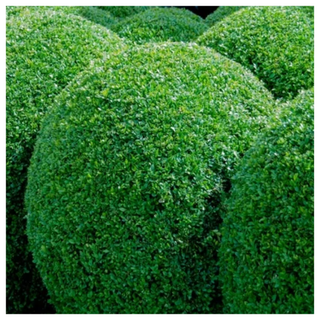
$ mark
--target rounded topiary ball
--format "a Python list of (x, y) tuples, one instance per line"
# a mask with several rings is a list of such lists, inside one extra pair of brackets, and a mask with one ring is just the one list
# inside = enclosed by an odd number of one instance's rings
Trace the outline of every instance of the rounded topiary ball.
[(308, 89), (313, 86), (314, 72), (314, 34), (313, 19), (300, 7), (248, 7), (235, 12), (216, 24), (198, 39), (197, 43), (216, 49), (217, 51), (249, 68), (253, 72), (262, 80), (275, 97), (288, 99), (293, 97), (302, 89)]
[(94, 61), (108, 59), (108, 52), (121, 48), (122, 42), (118, 36), (102, 27), (93, 24), (82, 18), (53, 11), (42, 9), (38, 12), (34, 9), (18, 11), (7, 21), (6, 38), (6, 131), (6, 146), (7, 220), (7, 312), (12, 313), (28, 312), (34, 309), (35, 301), (44, 299), (43, 285), (32, 262), (32, 258), (27, 249), (27, 240), (25, 234), (25, 224), (24, 196), (26, 184), (27, 172), (31, 155), (42, 118), (46, 112), (50, 108), (55, 97), (77, 74), (94, 63)]
[(69, 313), (217, 313), (221, 311), (221, 300), (217, 277), (217, 248), (219, 244), (220, 204), (222, 197), (228, 190), (228, 181), (239, 158), (248, 149), (255, 134), (265, 126), (275, 106), (271, 95), (249, 71), (209, 49), (195, 45), (165, 43), (137, 46), (112, 57), (102, 68), (86, 73), (65, 90), (57, 100), (54, 109), (44, 122), (29, 172), (28, 191), (26, 197), (28, 208), (28, 223), (27, 232), (36, 263), (58, 312)]
[(220, 265), (220, 274), (223, 291), (225, 313), (313, 313), (314, 298), (313, 294), (314, 280), (313, 276), (314, 238), (314, 172), (313, 91), (302, 92), (287, 108), (281, 122), (274, 126), (258, 139), (254, 146), (248, 151), (240, 165), (233, 182), (231, 197), (227, 202), (227, 213), (224, 218), (222, 230), (222, 244), (219, 251)]
[(178, 41), (188, 42), (196, 39), (208, 29), (207, 24), (200, 17), (185, 9), (171, 8), (152, 8), (135, 15), (127, 18), (112, 26), (112, 30), (120, 36), (128, 39), (138, 44), (149, 42)]

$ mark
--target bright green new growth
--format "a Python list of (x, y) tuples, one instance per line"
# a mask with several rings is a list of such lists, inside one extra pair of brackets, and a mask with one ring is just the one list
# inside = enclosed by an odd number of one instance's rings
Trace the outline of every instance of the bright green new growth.
[(219, 252), (220, 275), (223, 291), (225, 313), (314, 313), (314, 266), (313, 262), (314, 250), (314, 127), (313, 90), (302, 93), (288, 105), (280, 124), (274, 126), (264, 134), (246, 154), (233, 181), (231, 197), (227, 202), (227, 213), (224, 218), (222, 230), (222, 243)]
[(313, 86), (314, 72), (314, 34), (313, 21), (306, 12), (299, 7), (247, 7), (227, 17), (223, 20), (217, 23), (197, 40), (198, 43), (215, 49), (224, 55), (238, 62), (247, 67), (258, 76), (259, 79), (263, 80), (267, 87), (277, 98), (282, 97), (286, 99), (292, 98), (302, 89), (308, 89)]
[(109, 28), (113, 24), (117, 22), (117, 19), (115, 18), (108, 12), (95, 7), (89, 6), (10, 6), (6, 8), (7, 18), (11, 18), (12, 16), (16, 16), (25, 17), (26, 15), (35, 14), (33, 13), (38, 12), (46, 11), (50, 9), (57, 12), (62, 12), (66, 14), (71, 14), (81, 16), (86, 19), (93, 22)]
[(205, 20), (205, 21), (210, 27), (212, 26), (219, 21), (224, 19), (226, 17), (235, 12), (240, 10), (241, 9), (246, 7), (244, 6), (220, 6), (219, 8), (212, 13), (207, 16)]
[(153, 8), (122, 20), (117, 24), (115, 24), (111, 29), (121, 37), (127, 38), (138, 44), (142, 44), (148, 42), (178, 41), (188, 42), (196, 39), (208, 29), (208, 27), (201, 18), (186, 9), (170, 8)]
[(6, 39), (7, 69), (6, 77), (7, 83), (6, 118), (7, 204), (7, 313), (31, 312), (37, 299), (45, 299), (42, 282), (39, 278), (32, 262), (32, 258), (27, 249), (27, 240), (25, 234), (26, 223), (24, 218), (26, 214), (23, 204), (27, 173), (27, 169), (41, 120), (47, 109), (51, 108), (55, 96), (80, 72), (94, 63), (94, 59), (106, 59), (108, 53), (121, 45), (121, 41), (117, 36), (106, 29), (78, 17), (48, 10), (38, 13), (34, 10), (31, 14), (13, 17), (7, 21)]
[(135, 15), (148, 9), (152, 7), (149, 6), (99, 6), (98, 8), (102, 10), (106, 11), (110, 13), (115, 17), (120, 19)]
[(221, 200), (229, 188), (228, 181), (239, 158), (248, 149), (255, 134), (263, 128), (275, 107), (272, 96), (252, 74), (238, 64), (223, 57), (210, 49), (192, 44), (163, 43), (138, 46), (112, 57), (104, 67), (87, 73), (66, 89), (56, 101), (54, 110), (47, 116), (37, 143), (29, 171), (28, 190), (26, 196), (28, 211), (27, 232), (37, 266), (57, 311), (63, 313), (221, 313), (221, 298), (218, 284), (217, 251), (220, 239), (219, 226), (220, 222)]

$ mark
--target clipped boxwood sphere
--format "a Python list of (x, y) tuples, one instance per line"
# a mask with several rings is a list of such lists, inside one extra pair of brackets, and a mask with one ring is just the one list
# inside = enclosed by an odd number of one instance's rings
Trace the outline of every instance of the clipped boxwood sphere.
[(314, 265), (313, 261), (314, 253), (314, 168), (313, 91), (308, 91), (300, 94), (294, 101), (289, 104), (280, 124), (274, 126), (258, 139), (254, 146), (247, 152), (240, 165), (233, 182), (231, 197), (227, 202), (228, 211), (224, 218), (222, 230), (222, 243), (219, 251), (220, 265), (220, 274), (223, 291), (225, 313), (313, 313), (314, 297)]
[(94, 63), (95, 59), (107, 59), (108, 52), (120, 47), (122, 41), (114, 34), (106, 29), (93, 24), (79, 17), (47, 10), (40, 13), (34, 11), (29, 14), (13, 17), (7, 21), (6, 40), (6, 63), (7, 67), (6, 76), (7, 83), (6, 92), (6, 164), (7, 182), (6, 186), (7, 198), (6, 206), (7, 210), (7, 313), (27, 312), (34, 308), (34, 301), (45, 297), (41, 290), (43, 286), (41, 281), (35, 281), (37, 272), (33, 266), (31, 255), (28, 253), (25, 232), (26, 222), (23, 202), (27, 175), (27, 170), (41, 120), (47, 109), (51, 108), (55, 96), (80, 72)]
[(99, 6), (98, 8), (102, 10), (106, 11), (110, 13), (115, 17), (120, 19), (135, 15), (148, 9), (152, 7), (149, 6)]
[(46, 118), (31, 162), (26, 199), (28, 210), (27, 232), (35, 261), (57, 311), (64, 313), (221, 313), (221, 297), (218, 285), (217, 250), (219, 243), (220, 203), (235, 165), (240, 157), (251, 144), (253, 137), (266, 123), (275, 106), (271, 95), (255, 77), (238, 64), (223, 57), (210, 49), (192, 44), (163, 43), (137, 46), (110, 58), (104, 67), (85, 74), (65, 90), (56, 101), (55, 108)]
[(202, 18), (185, 9), (171, 8), (152, 8), (133, 16), (127, 18), (112, 26), (112, 30), (117, 33), (121, 37), (127, 38), (138, 44), (142, 44), (148, 42), (179, 41), (188, 42), (196, 39), (208, 29), (208, 27)]
[(272, 91), (275, 97), (288, 99), (293, 97), (302, 89), (308, 89), (313, 86), (314, 78), (314, 35), (313, 20), (299, 7), (249, 7), (238, 11), (216, 24), (200, 37), (197, 42), (202, 45), (214, 48), (219, 52), (249, 68), (253, 72), (265, 83), (268, 89)]
[(212, 26), (219, 21), (223, 20), (224, 18), (237, 11), (243, 8), (246, 8), (243, 6), (220, 6), (219, 8), (212, 13), (207, 16), (205, 20), (206, 23), (210, 26)]

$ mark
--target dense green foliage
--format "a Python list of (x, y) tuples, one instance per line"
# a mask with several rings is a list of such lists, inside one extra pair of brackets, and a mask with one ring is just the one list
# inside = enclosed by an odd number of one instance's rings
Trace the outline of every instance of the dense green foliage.
[(57, 12), (62, 12), (66, 14), (70, 14), (82, 16), (84, 18), (95, 23), (108, 27), (117, 22), (117, 19), (113, 17), (110, 13), (92, 6), (7, 6), (6, 9), (7, 18), (11, 18), (13, 16), (17, 16), (24, 17), (31, 14), (38, 13), (42, 11), (53, 10)]
[(314, 6), (301, 6), (300, 9), (304, 11), (311, 19), (314, 19)]
[(217, 281), (217, 248), (219, 244), (220, 203), (235, 165), (241, 156), (249, 147), (254, 136), (264, 126), (275, 107), (271, 95), (255, 77), (238, 64), (223, 57), (210, 49), (192, 44), (162, 43), (133, 47), (109, 59), (103, 68), (85, 74), (66, 89), (57, 99), (54, 110), (45, 119), (31, 162), (26, 199), (28, 210), (27, 232), (37, 266), (58, 312), (68, 313), (221, 313), (221, 296)]
[(206, 23), (210, 26), (212, 26), (217, 22), (224, 19), (224, 18), (233, 13), (243, 8), (246, 8), (243, 6), (220, 6), (219, 8), (212, 13), (207, 16), (205, 20)]
[(95, 59), (106, 59), (109, 52), (121, 44), (121, 40), (115, 35), (104, 28), (93, 24), (82, 18), (49, 10), (41, 10), (41, 14), (34, 10), (28, 14), (21, 15), (17, 14), (7, 21), (6, 61), (7, 69), (6, 78), (7, 82), (6, 93), (6, 131), (7, 209), (7, 312), (15, 313), (32, 311), (38, 299), (45, 299), (42, 282), (38, 280), (37, 272), (33, 265), (31, 256), (27, 249), (27, 240), (25, 234), (26, 221), (24, 218), (26, 214), (23, 205), (28, 166), (41, 119), (47, 110), (51, 107), (55, 96), (81, 71), (93, 63)]
[(293, 97), (302, 89), (308, 89), (313, 86), (314, 72), (314, 36), (313, 19), (303, 10), (299, 7), (249, 7), (232, 14), (216, 24), (197, 40), (199, 44), (208, 46), (214, 48), (219, 52), (247, 67), (257, 75), (260, 79), (264, 81), (268, 89), (273, 93), (275, 97), (282, 97), (287, 99)]
[(108, 12), (112, 14), (114, 17), (119, 18), (125, 18), (142, 12), (152, 7), (148, 6), (99, 6), (98, 8)]
[(81, 7), (75, 7), (74, 11), (76, 11), (72, 14), (76, 14), (81, 16), (93, 22), (109, 28), (111, 26), (117, 22), (117, 19), (115, 18), (108, 12), (95, 7), (89, 6), (85, 6)]
[(208, 27), (200, 17), (185, 9), (171, 8), (153, 8), (122, 20), (117, 24), (112, 27), (112, 30), (116, 32), (120, 37), (124, 37), (130, 39), (138, 44), (142, 44), (148, 42), (177, 41), (188, 42), (197, 38), (206, 31)]
[(231, 197), (227, 202), (228, 212), (225, 216), (222, 231), (222, 243), (219, 251), (220, 265), (220, 274), (223, 291), (225, 313), (313, 313), (314, 297), (313, 293), (314, 281), (314, 172), (313, 91), (308, 91), (300, 94), (294, 101), (289, 104), (280, 124), (275, 125), (259, 138), (255, 144), (246, 154), (233, 181)]

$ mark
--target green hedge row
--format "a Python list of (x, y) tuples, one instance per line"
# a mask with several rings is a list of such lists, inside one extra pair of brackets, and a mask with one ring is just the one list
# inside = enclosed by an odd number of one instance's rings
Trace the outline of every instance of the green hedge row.
[(7, 214), (7, 313), (18, 313), (32, 311), (36, 302), (45, 298), (42, 282), (38, 279), (37, 272), (33, 265), (31, 256), (27, 249), (27, 240), (25, 234), (26, 221), (24, 218), (26, 214), (23, 206), (28, 166), (41, 120), (48, 109), (52, 107), (55, 96), (80, 72), (91, 65), (95, 59), (107, 59), (109, 52), (119, 48), (121, 41), (118, 37), (106, 29), (93, 24), (79, 17), (73, 16), (50, 10), (43, 10), (39, 13), (32, 9), (28, 14), (13, 14), (7, 22), (6, 62), (7, 66), (6, 78), (7, 82), (6, 93), (6, 128)]
[(231, 197), (227, 202), (228, 213), (224, 217), (222, 232), (222, 243), (219, 252), (220, 275), (223, 292), (225, 313), (314, 313), (314, 159), (314, 129), (313, 90), (301, 93), (296, 99), (288, 104), (279, 124), (275, 125), (262, 135), (246, 154), (233, 181)]
[(58, 313), (221, 313), (221, 295), (218, 283), (217, 250), (220, 241), (221, 201), (229, 188), (229, 180), (241, 156), (250, 146), (254, 136), (264, 127), (275, 110), (272, 96), (252, 74), (238, 64), (221, 56), (210, 49), (192, 44), (162, 43), (134, 47), (110, 58), (103, 68), (88, 72), (60, 95), (53, 110), (46, 118), (31, 162), (26, 200), (28, 208), (27, 231), (36, 263)]
[(247, 67), (265, 82), (267, 88), (273, 93), (275, 97), (289, 99), (295, 96), (302, 89), (308, 89), (313, 86), (314, 78), (314, 25), (312, 17), (307, 14), (305, 8), (293, 7), (249, 7), (235, 12), (216, 24), (198, 39), (198, 43), (212, 48)]
[(209, 28), (200, 17), (185, 9), (171, 8), (159, 8), (155, 7), (144, 11), (138, 14), (129, 17), (112, 26), (112, 30), (120, 36), (128, 39), (138, 44), (142, 44), (148, 42), (179, 41), (188, 42), (197, 38)]

